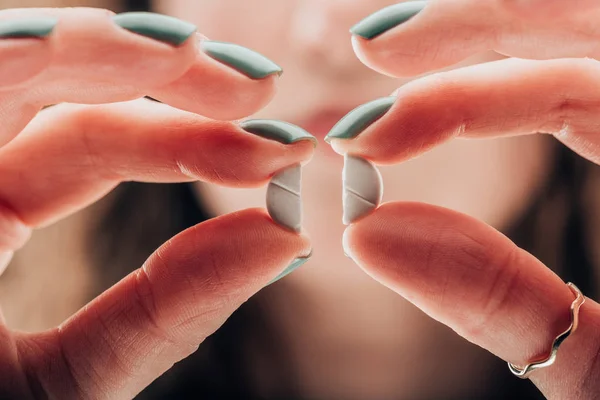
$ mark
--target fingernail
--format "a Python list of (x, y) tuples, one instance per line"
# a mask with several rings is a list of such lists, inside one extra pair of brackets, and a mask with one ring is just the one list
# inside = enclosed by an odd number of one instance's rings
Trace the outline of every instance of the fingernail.
[(365, 159), (347, 154), (344, 158), (344, 165), (342, 174), (343, 196), (342, 202), (343, 206), (343, 224), (348, 225), (356, 221), (376, 209), (381, 202), (383, 193), (383, 185), (381, 176), (376, 166), (371, 162)]
[(370, 102), (357, 107), (341, 119), (331, 130), (325, 138), (325, 141), (329, 143), (333, 139), (350, 139), (354, 138), (364, 131), (368, 127), (384, 115), (393, 105), (397, 98), (395, 97), (385, 97)]
[(172, 45), (177, 46), (182, 45), (197, 29), (195, 25), (169, 16), (154, 13), (144, 12), (129, 12), (119, 14), (113, 17), (113, 21), (121, 27), (131, 32)]
[(266, 206), (269, 214), (276, 223), (295, 232), (301, 232), (302, 214), (301, 187), (301, 182), (302, 174), (300, 165), (294, 165), (283, 170), (273, 176), (268, 185), (266, 196)]
[(230, 43), (205, 40), (201, 42), (201, 48), (207, 55), (216, 60), (253, 79), (262, 79), (274, 74), (280, 76), (283, 72), (281, 67), (261, 54), (242, 46)]
[(285, 122), (276, 120), (254, 119), (244, 121), (239, 124), (241, 128), (248, 132), (264, 138), (273, 140), (285, 144), (291, 144), (303, 140), (310, 140), (315, 147), (317, 143), (316, 138), (303, 129), (295, 125)]
[(411, 1), (397, 4), (384, 8), (372, 14), (353, 26), (350, 30), (351, 33), (369, 40), (374, 38), (399, 25), (409, 20), (420, 12), (426, 5), (428, 1)]
[(8, 20), (0, 21), (0, 38), (45, 38), (52, 32), (58, 21), (58, 18), (48, 17), (40, 17), (38, 18), (25, 19), (17, 20)]
[(287, 268), (272, 280), (267, 284), (269, 285), (279, 280), (288, 275), (308, 261), (312, 255), (312, 250), (311, 252), (308, 256), (300, 258), (295, 259)]

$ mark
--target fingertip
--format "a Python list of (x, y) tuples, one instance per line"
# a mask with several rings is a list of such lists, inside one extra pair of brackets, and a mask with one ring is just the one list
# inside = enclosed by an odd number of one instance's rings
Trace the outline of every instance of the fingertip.
[(236, 219), (238, 222), (249, 223), (264, 234), (265, 240), (268, 236), (270, 242), (282, 241), (280, 246), (274, 250), (280, 250), (287, 251), (301, 257), (307, 257), (312, 251), (312, 243), (310, 237), (307, 232), (303, 229), (299, 231), (294, 231), (280, 225), (271, 218), (265, 208), (250, 208), (230, 214), (231, 218)]
[(0, 57), (3, 61), (0, 65), (0, 86), (7, 87), (15, 86), (27, 81), (40, 74), (49, 64), (52, 58), (52, 51), (54, 46), (53, 33), (58, 22), (58, 18), (48, 15), (29, 15), (25, 12), (17, 12), (12, 19), (8, 16), (5, 10), (0, 21)]
[(385, 206), (385, 203), (377, 209), (348, 225), (344, 231), (342, 238), (342, 245), (345, 255), (353, 260), (360, 266), (360, 261), (363, 257), (365, 249), (369, 250), (369, 247), (377, 248), (377, 246), (370, 246), (374, 244), (370, 242), (370, 232), (374, 232), (373, 225), (373, 221), (376, 221), (378, 217), (379, 209)]
[(215, 61), (251, 79), (257, 80), (264, 79), (271, 76), (281, 76), (284, 70), (277, 64), (268, 58), (257, 52), (248, 48), (232, 43), (204, 40), (200, 44), (199, 48)]
[(354, 225), (350, 225), (348, 226), (347, 226), (343, 233), (342, 238), (342, 247), (345, 255), (354, 261), (356, 261), (354, 256), (353, 253), (353, 245), (352, 247), (353, 240), (352, 235), (353, 229), (352, 229)]
[(302, 226), (299, 231), (293, 230), (279, 224), (271, 218), (266, 209), (262, 208), (249, 209), (248, 212), (254, 212), (257, 218), (261, 218), (268, 227), (268, 231), (275, 237), (278, 237), (290, 246), (291, 253), (295, 254), (298, 257), (308, 257), (312, 255), (312, 241), (307, 231)]
[(333, 151), (342, 156), (343, 156), (348, 153), (350, 149), (352, 144), (350, 140), (341, 139), (327, 138), (326, 142), (330, 145)]
[(459, 59), (452, 62), (443, 60), (441, 61), (430, 59), (431, 58), (427, 53), (423, 54), (416, 50), (412, 52), (403, 52), (397, 48), (402, 47), (402, 43), (398, 43), (386, 38), (379, 41), (370, 41), (358, 36), (353, 35), (351, 39), (353, 50), (358, 59), (367, 67), (383, 75), (394, 78), (405, 78), (416, 77), (433, 70), (441, 68), (459, 61)]
[[(275, 276), (279, 269), (291, 263), (295, 259), (309, 256), (312, 248), (310, 238), (303, 232), (297, 233), (280, 226), (271, 219), (264, 208), (251, 208), (216, 217), (196, 225), (180, 233), (165, 244), (157, 251), (158, 257), (153, 256), (148, 260), (146, 268), (149, 273), (158, 273), (162, 276), (171, 276), (176, 265), (180, 271), (188, 273), (190, 277), (200, 277), (204, 274), (213, 273), (210, 258), (220, 265), (219, 278), (229, 282), (236, 277), (243, 278), (248, 283), (266, 283), (270, 277)], [(170, 260), (171, 267), (166, 268), (163, 260)]]
[(389, 66), (389, 49), (385, 53), (378, 44), (357, 35), (352, 35), (351, 39), (352, 47), (356, 56), (364, 65), (378, 73), (394, 78), (399, 77), (408, 77), (419, 74), (421, 71), (410, 66), (410, 62), (405, 62), (398, 65)]
[[(280, 138), (269, 137), (264, 131), (259, 132), (254, 129), (247, 130), (236, 124), (234, 129), (222, 129), (228, 135), (222, 135), (201, 152), (206, 151), (212, 158), (219, 159), (222, 166), (228, 166), (220, 173), (222, 178), (228, 178), (220, 183), (230, 186), (258, 187), (263, 185), (275, 175), (285, 169), (298, 164), (303, 167), (310, 162), (315, 152), (315, 145), (313, 140), (305, 138), (288, 143), (282, 142)], [(225, 148), (232, 149), (232, 153), (222, 152), (222, 154), (215, 154), (215, 152)], [(237, 160), (230, 159), (234, 151), (237, 155)], [(220, 124), (232, 124), (228, 122), (214, 122)]]
[(294, 158), (298, 159), (297, 163), (300, 163), (301, 166), (304, 166), (310, 162), (314, 156), (316, 149), (316, 143), (311, 140), (301, 140), (287, 145), (290, 151), (294, 152)]
[(8, 39), (0, 39), (0, 57), (3, 61), (0, 65), (0, 86), (4, 88), (12, 88), (32, 79), (44, 71), (50, 63), (52, 58), (52, 46), (49, 40), (45, 40), (29, 38), (12, 38)]
[(303, 141), (309, 141), (313, 144), (313, 148), (317, 146), (317, 139), (305, 130), (298, 126), (280, 120), (264, 119), (249, 119), (239, 123), (239, 127), (248, 132), (263, 138), (273, 140), (285, 144), (291, 144)]
[(197, 53), (197, 45), (193, 39), (195, 27), (188, 23), (163, 15), (152, 13), (128, 13), (116, 14), (106, 10), (87, 8), (59, 9), (61, 20), (55, 32), (57, 44), (53, 64), (58, 69), (66, 68), (72, 74), (72, 78), (84, 81), (94, 80), (100, 82), (107, 81), (116, 84), (134, 85), (146, 90), (163, 86), (183, 76), (193, 63)]
[(156, 90), (156, 98), (180, 109), (202, 115), (217, 120), (231, 121), (240, 119), (256, 113), (271, 102), (277, 91), (279, 78), (277, 74), (272, 74), (262, 79), (252, 79), (228, 67), (220, 65), (207, 55), (200, 51), (197, 56), (197, 60), (185, 74), (180, 78), (166, 86)]
[(32, 232), (32, 228), (25, 223), (15, 211), (6, 206), (0, 204), (0, 253), (5, 252), (9, 252), (17, 250), (24, 246), (31, 236)]

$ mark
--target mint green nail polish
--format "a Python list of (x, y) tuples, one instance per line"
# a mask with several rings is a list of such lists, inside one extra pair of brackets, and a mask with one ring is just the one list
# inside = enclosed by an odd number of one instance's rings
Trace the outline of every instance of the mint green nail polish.
[(241, 122), (239, 126), (248, 132), (264, 138), (274, 140), (284, 144), (289, 144), (304, 140), (310, 140), (316, 146), (317, 142), (316, 138), (303, 129), (295, 125), (286, 122), (275, 120), (255, 119)]
[(40, 17), (35, 18), (16, 20), (8, 20), (0, 21), (0, 38), (45, 38), (52, 32), (58, 21), (58, 18), (48, 17)]
[(176, 46), (182, 45), (196, 30), (196, 26), (190, 23), (168, 16), (154, 13), (142, 12), (130, 12), (118, 14), (112, 18), (115, 23), (128, 31)]
[(357, 35), (369, 40), (374, 38), (399, 25), (409, 20), (416, 15), (427, 5), (427, 1), (411, 1), (397, 4), (384, 8), (372, 14), (353, 26), (350, 30), (352, 34)]
[(329, 143), (333, 139), (351, 139), (357, 136), (373, 123), (384, 115), (393, 105), (397, 98), (395, 97), (385, 97), (370, 102), (357, 107), (341, 119), (332, 129), (325, 138), (325, 141)]
[(274, 74), (281, 75), (283, 71), (281, 67), (269, 59), (259, 53), (242, 46), (230, 43), (211, 41), (201, 41), (201, 47), (204, 52), (212, 58), (224, 64), (253, 79), (262, 79)]
[(308, 256), (302, 258), (298, 258), (293, 261), (287, 268), (276, 277), (268, 283), (269, 285), (279, 280), (288, 275), (308, 261), (312, 255), (312, 251)]

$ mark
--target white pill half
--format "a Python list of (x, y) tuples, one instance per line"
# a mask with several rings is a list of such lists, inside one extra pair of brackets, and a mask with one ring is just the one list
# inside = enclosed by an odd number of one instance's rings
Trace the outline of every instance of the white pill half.
[(349, 155), (345, 155), (342, 175), (343, 187), (343, 223), (347, 225), (353, 222), (377, 208), (381, 202), (383, 194), (383, 185), (381, 175), (379, 171), (375, 165), (369, 161), (359, 157)]
[(295, 165), (284, 170), (274, 175), (267, 187), (266, 203), (267, 209), (269, 214), (274, 221), (283, 226), (298, 232), (301, 230), (302, 214), (301, 189), (301, 182), (302, 174), (300, 165)]

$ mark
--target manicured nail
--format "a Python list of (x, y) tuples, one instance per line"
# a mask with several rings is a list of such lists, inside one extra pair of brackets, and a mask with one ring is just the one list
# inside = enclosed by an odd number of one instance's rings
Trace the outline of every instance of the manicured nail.
[(295, 125), (286, 122), (275, 120), (255, 119), (253, 120), (247, 120), (240, 123), (239, 126), (243, 129), (248, 132), (264, 138), (273, 140), (285, 144), (291, 144), (303, 140), (310, 140), (315, 147), (317, 143), (316, 138), (303, 129)]
[(298, 258), (293, 261), (287, 268), (276, 277), (268, 283), (269, 285), (279, 280), (288, 275), (308, 261), (312, 255), (312, 251), (308, 256), (302, 258)]
[(58, 21), (58, 18), (48, 17), (37, 17), (39, 18), (8, 20), (0, 21), (0, 38), (45, 38), (52, 32)]
[(197, 29), (195, 25), (169, 16), (154, 13), (142, 12), (129, 12), (119, 14), (113, 17), (113, 21), (121, 27), (131, 32), (169, 44), (176, 46), (182, 45)]
[(287, 168), (279, 172), (272, 177), (267, 188), (266, 199), (266, 205), (268, 213), (275, 222), (284, 227), (297, 232), (301, 232), (302, 212), (301, 189), (301, 180), (302, 176), (301, 167), (299, 164)]
[(397, 4), (384, 8), (372, 14), (353, 26), (350, 30), (351, 33), (369, 40), (374, 38), (399, 25), (409, 20), (420, 12), (426, 5), (428, 1), (411, 1)]
[(261, 54), (242, 46), (230, 43), (205, 40), (201, 42), (201, 47), (204, 52), (212, 58), (228, 66), (252, 79), (262, 79), (274, 74), (280, 75), (284, 72), (281, 67)]
[(346, 154), (344, 158), (344, 165), (342, 174), (343, 196), (342, 202), (343, 206), (343, 223), (347, 225), (352, 223), (376, 209), (381, 202), (383, 194), (383, 185), (381, 176), (376, 166), (371, 162), (362, 158)]
[(350, 139), (354, 138), (364, 131), (368, 127), (384, 115), (392, 106), (397, 98), (395, 97), (384, 97), (362, 105), (354, 109), (341, 119), (331, 130), (325, 138), (325, 141), (329, 143), (333, 139)]

